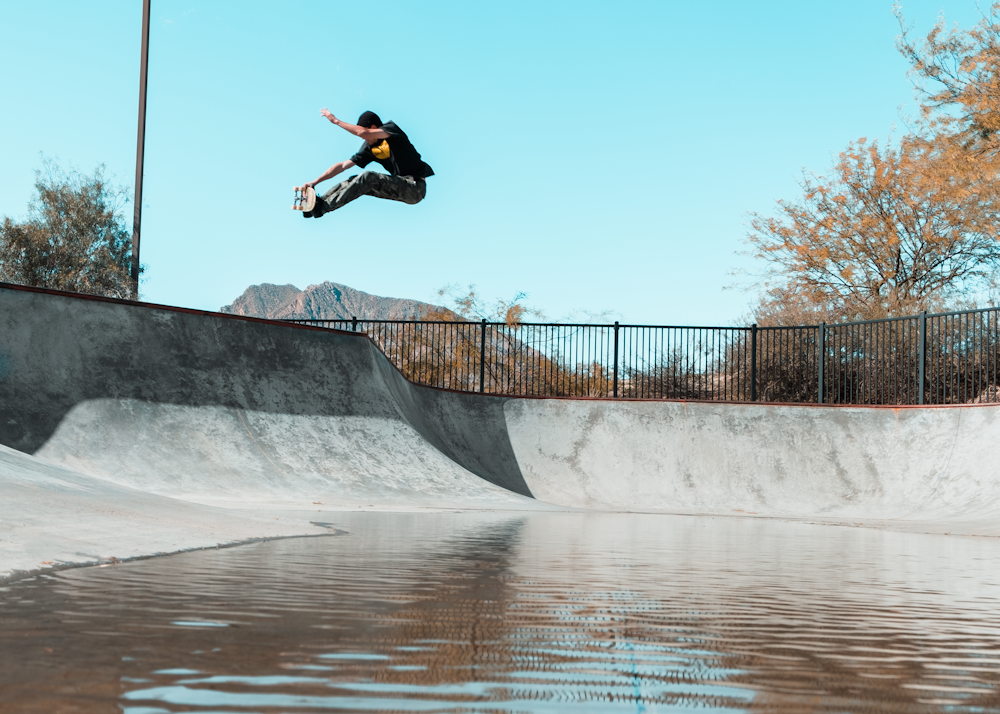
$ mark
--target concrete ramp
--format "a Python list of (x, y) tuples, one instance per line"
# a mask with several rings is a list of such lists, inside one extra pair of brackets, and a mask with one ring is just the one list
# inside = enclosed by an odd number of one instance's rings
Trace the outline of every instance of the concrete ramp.
[[(693, 514), (768, 516), (1000, 535), (1000, 406), (870, 408), (568, 399), (521, 399), (441, 391), (408, 383), (365, 335), (210, 313), (0, 285), (0, 447), (0, 520), (6, 529), (24, 509), (41, 514), (46, 491), (66, 510), (77, 492), (116, 543), (114, 511), (100, 510), (100, 498), (133, 503), (132, 512), (165, 513), (182, 504), (224, 508), (241, 521), (226, 532), (266, 537), (272, 530), (253, 525), (264, 511), (287, 532), (313, 533), (323, 512), (359, 508), (545, 510), (573, 508)], [(141, 517), (123, 517), (121, 528), (140, 528)], [(0, 552), (22, 536), (0, 536)], [(191, 513), (190, 521), (205, 524), (208, 512)], [(290, 512), (298, 512), (298, 526), (283, 525)]]
[(275, 509), (232, 510), (190, 503), (122, 486), (59, 466), (0, 445), (0, 580), (18, 571), (29, 571), (68, 564), (107, 562), (266, 538), (328, 534), (332, 532), (321, 513), (291, 514)]
[(1000, 405), (884, 408), (584, 400), (517, 399), (504, 404), (509, 437), (527, 484), (536, 498), (565, 506), (635, 511), (869, 519), (948, 520), (984, 519), (1000, 533)]
[(149, 493), (203, 503), (245, 507), (260, 504), (453, 508), (536, 508), (506, 438), (502, 399), (436, 392), (409, 384), (365, 336), (223, 315), (18, 289), (0, 289), (0, 443), (71, 470)]
[(404, 420), (368, 415), (309, 415), (277, 413), (220, 406), (159, 404), (133, 399), (97, 399), (79, 403), (70, 410), (36, 456), (83, 473), (148, 492), (200, 503), (236, 506), (319, 503), (344, 506), (447, 507), (515, 508), (531, 501), (480, 478), (443, 454)]

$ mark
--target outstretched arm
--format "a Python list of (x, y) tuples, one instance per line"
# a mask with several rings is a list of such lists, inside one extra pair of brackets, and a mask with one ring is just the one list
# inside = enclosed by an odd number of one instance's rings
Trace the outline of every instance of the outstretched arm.
[(330, 122), (365, 140), (376, 140), (388, 138), (389, 134), (380, 128), (366, 128), (344, 122), (335, 117), (327, 108), (321, 109), (321, 114), (327, 118)]
[(318, 184), (338, 174), (355, 166), (355, 163), (351, 160), (346, 160), (333, 165), (329, 168), (319, 177), (315, 180), (303, 185), (310, 187), (314, 187)]

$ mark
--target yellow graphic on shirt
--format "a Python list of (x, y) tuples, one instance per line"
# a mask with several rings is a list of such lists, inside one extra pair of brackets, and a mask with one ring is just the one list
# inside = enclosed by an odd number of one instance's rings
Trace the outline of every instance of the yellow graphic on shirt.
[(387, 140), (383, 140), (379, 145), (372, 146), (372, 153), (375, 158), (381, 160), (389, 159), (390, 153), (390, 149)]

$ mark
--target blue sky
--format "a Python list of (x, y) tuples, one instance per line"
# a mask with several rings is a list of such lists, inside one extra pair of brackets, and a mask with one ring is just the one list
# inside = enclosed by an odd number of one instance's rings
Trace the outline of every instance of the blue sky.
[[(915, 105), (905, 62), (893, 45), (899, 31), (890, 0), (731, 2), (509, 0), (502, 3), (381, 1), (374, 3), (153, 0), (141, 260), (149, 266), (142, 296), (154, 302), (213, 310), (232, 301), (251, 283), (308, 285), (330, 279), (375, 294), (428, 300), (444, 285), (475, 283), (487, 297), (508, 297), (521, 290), (553, 320), (577, 310), (608, 311), (627, 323), (732, 324), (745, 315), (750, 296), (730, 286), (732, 270), (750, 265), (741, 252), (747, 211), (769, 212), (778, 198), (796, 198), (801, 168), (822, 172), (849, 141), (864, 136), (883, 139)], [(125, 184), (134, 180), (141, 0), (53, 1), (0, 3), (0, 98), (0, 215), (23, 217), (41, 152), (86, 172), (103, 162)], [(320, 117), (322, 106), (351, 122), (366, 108), (399, 123), (434, 170), (425, 202), (415, 206), (364, 198), (317, 221), (291, 212), (291, 188), (354, 153), (360, 141)], [(907, 0), (902, 9), (919, 33), (927, 32), (940, 13), (966, 28), (979, 17), (974, 0)]]

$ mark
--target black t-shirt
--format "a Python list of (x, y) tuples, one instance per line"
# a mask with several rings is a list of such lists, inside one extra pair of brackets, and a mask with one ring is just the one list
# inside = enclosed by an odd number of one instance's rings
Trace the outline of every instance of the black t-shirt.
[(372, 160), (376, 161), (392, 175), (425, 178), (435, 174), (429, 165), (422, 161), (420, 155), (413, 146), (404, 132), (394, 123), (390, 121), (383, 124), (380, 128), (388, 134), (388, 138), (378, 142), (373, 146), (365, 142), (362, 147), (351, 159), (358, 167), (365, 168)]

